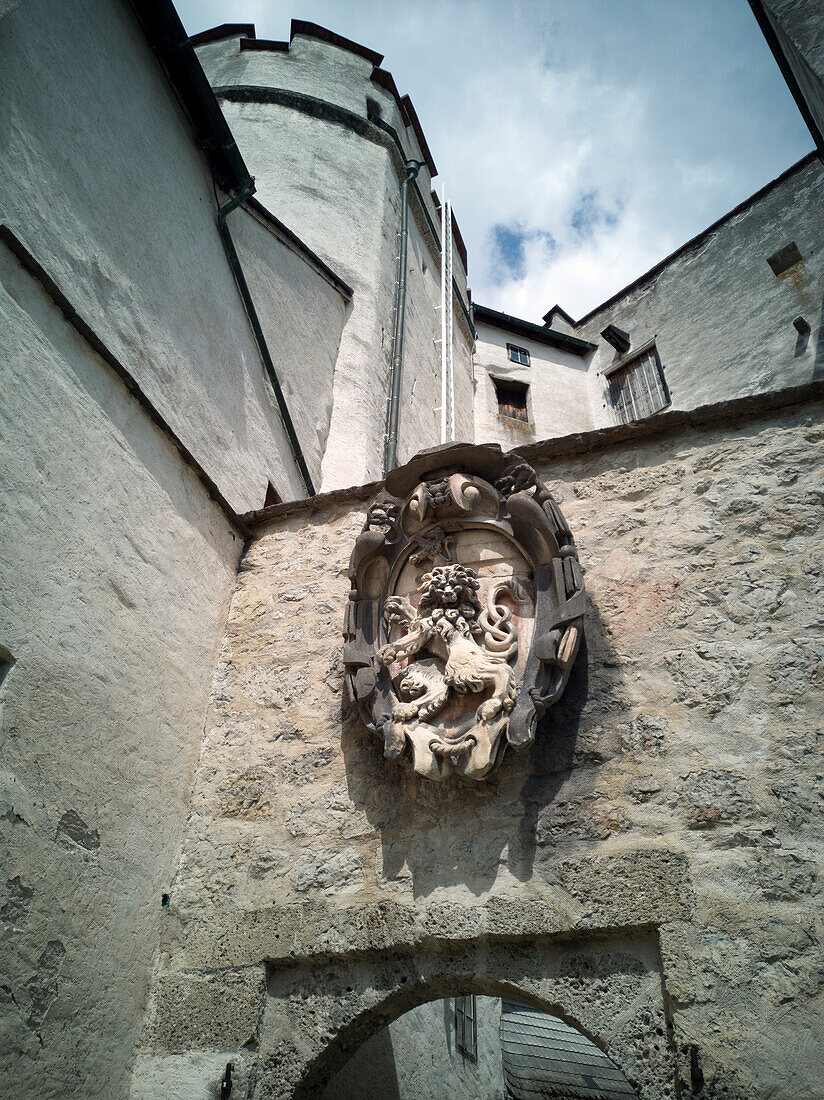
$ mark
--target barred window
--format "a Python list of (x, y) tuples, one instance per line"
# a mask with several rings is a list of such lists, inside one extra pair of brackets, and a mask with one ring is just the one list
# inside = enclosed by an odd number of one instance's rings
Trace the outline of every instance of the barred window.
[(507, 347), (508, 355), (510, 360), (520, 365), (526, 366), (530, 366), (530, 357), (527, 349), (507, 343)]
[(455, 997), (455, 1014), (456, 1046), (459, 1051), (473, 1061), (477, 1061), (477, 1033), (476, 1010), (476, 995), (467, 995)]
[(525, 384), (511, 381), (501, 381), (493, 379), (497, 398), (499, 414), (510, 418), (528, 422), (527, 395), (529, 387)]
[(640, 354), (608, 375), (608, 399), (616, 414), (619, 423), (629, 423), (649, 416), (661, 410), (670, 404), (670, 397), (656, 347), (652, 345)]

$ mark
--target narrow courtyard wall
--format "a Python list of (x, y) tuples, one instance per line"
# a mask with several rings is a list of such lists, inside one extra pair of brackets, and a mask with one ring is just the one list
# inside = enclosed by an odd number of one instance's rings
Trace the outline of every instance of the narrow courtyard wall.
[[(211, 172), (156, 58), (127, 2), (28, 0), (3, 18), (0, 57), (3, 79), (3, 108), (0, 124), (5, 153), (0, 166), (0, 219), (26, 246), (101, 340), (126, 364), (135, 380), (237, 512), (262, 506), (270, 480), (283, 500), (305, 495), (264, 366), (216, 226), (217, 198)], [(289, 384), (296, 397), (295, 418), (311, 464), (318, 470), (328, 424), (328, 395), (347, 302), (311, 257), (249, 223), (250, 214), (240, 209), (227, 218), (251, 271), (248, 277), (273, 338), (272, 354), (306, 382)], [(320, 424), (304, 421), (303, 385), (318, 391)], [(313, 339), (302, 339), (293, 317), (296, 302), (310, 319), (302, 326)]]
[(24, 1098), (123, 1098), (147, 997), (163, 904), (177, 865), (218, 644), (243, 538), (169, 439), (45, 293), (43, 286), (0, 243), (0, 324), (4, 332), (3, 401), (0, 407), (2, 510), (0, 549), (0, 916), (3, 931), (0, 1066), (4, 1094)]
[(662, 1100), (684, 1087), (705, 1098), (820, 1097), (820, 791), (822, 448), (821, 393), (815, 402), (782, 409), (722, 405), (694, 423), (666, 416), (644, 425), (526, 448), (525, 454), (556, 495), (577, 539), (589, 600), (585, 643), (563, 700), (550, 711), (533, 748), (507, 757), (488, 782), (434, 784), (385, 759), (342, 695), (341, 626), (348, 593), (347, 560), (375, 490), (268, 514), (243, 559), (217, 673), (183, 856), (163, 920), (162, 952), (131, 1095), (147, 1099), (171, 1081), (185, 1081), (192, 1097), (212, 1088), (230, 1061), (238, 1089), (260, 1097), (315, 1096), (362, 1042), (423, 1001), (467, 993), (507, 997), (562, 1016), (605, 1050), (645, 1100)]
[(367, 1040), (330, 1082), (321, 1100), (385, 1100), (424, 1096), (436, 1098), (448, 1095), (451, 1100), (501, 1100), (505, 1095), (500, 1038), (501, 1000), (480, 996), (476, 1000), (477, 1054), (473, 1059), (457, 1048), (455, 1038), (455, 998), (427, 1002), (413, 1009)]

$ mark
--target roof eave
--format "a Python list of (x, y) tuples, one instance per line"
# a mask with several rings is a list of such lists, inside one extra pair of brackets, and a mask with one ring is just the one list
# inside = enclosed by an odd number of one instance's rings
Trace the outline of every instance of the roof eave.
[(581, 356), (585, 355), (595, 350), (597, 345), (592, 343), (522, 319), (511, 316), (481, 305), (475, 304), (474, 309), (475, 320), (565, 351)]

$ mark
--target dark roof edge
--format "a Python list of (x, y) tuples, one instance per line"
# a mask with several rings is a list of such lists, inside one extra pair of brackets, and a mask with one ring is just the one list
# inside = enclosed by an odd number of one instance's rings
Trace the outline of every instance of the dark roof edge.
[(298, 34), (318, 39), (348, 51), (367, 60), (375, 67), (379, 67), (383, 60), (383, 55), (336, 33), (315, 23), (306, 21), (293, 19), (291, 22), (290, 41)]
[[(803, 385), (702, 406), (694, 410), (662, 413), (632, 424), (609, 427), (546, 440), (516, 448), (511, 452), (533, 461), (571, 456), (602, 450), (629, 442), (668, 433), (681, 428), (696, 428), (751, 418), (765, 413), (824, 401), (824, 379)], [(314, 497), (275, 505), (246, 513), (240, 518), (248, 528), (255, 529), (268, 522), (307, 512), (315, 512), (341, 504), (358, 502), (376, 496), (385, 485), (382, 480), (319, 494)]]
[(451, 213), (451, 225), (453, 236), (458, 253), (463, 263), (464, 271), (468, 276), (468, 258), (466, 246), (453, 210), (450, 207)]
[(810, 110), (806, 97), (797, 80), (773, 22), (761, 0), (749, 0), (750, 6), (762, 32), (772, 52), (784, 79), (809, 130), (816, 144), (819, 153), (824, 159), (824, 136)]
[(745, 210), (787, 179), (819, 157), (818, 150), (812, 150), (798, 161), (698, 234), (683, 244), (647, 271), (575, 322), (576, 328), (587, 322), (603, 310), (611, 306), (628, 293), (653, 278), (681, 254), (695, 246), (729, 220)]
[(250, 197), (243, 205), (248, 206), (253, 210), (265, 221), (271, 224), (276, 230), (287, 238), (303, 256), (319, 269), (327, 279), (347, 300), (351, 300), (354, 290), (340, 277), (290, 229), (256, 198)]
[[(317, 24), (302, 20), (292, 19), (290, 30), (290, 43), (297, 33), (317, 39), (346, 50), (369, 61), (375, 68), (379, 67), (383, 59), (383, 55)], [(195, 34), (189, 40), (194, 47), (231, 37), (237, 37), (249, 40), (255, 40), (260, 44), (253, 46), (247, 42), (242, 48), (247, 49), (274, 50), (281, 51), (288, 48), (289, 43), (272, 40), (257, 40), (255, 25), (247, 23), (225, 23)]]
[(574, 354), (583, 355), (595, 349), (597, 345), (573, 336), (518, 318), (511, 316), (481, 305), (474, 304), (474, 316), (476, 321), (489, 324)]
[(545, 325), (550, 326), (553, 318), (555, 314), (559, 314), (566, 322), (574, 327), (575, 323), (574, 319), (557, 303), (542, 317)]
[(415, 110), (410, 98), (407, 94), (402, 97), (398, 90), (391, 72), (379, 67), (375, 67), (370, 77), (371, 81), (381, 87), (391, 95), (394, 99), (404, 125), (412, 128), (422, 152), (426, 165), (431, 177), (437, 176), (437, 170)]
[(180, 107), (193, 131), (197, 143), (206, 155), (218, 184), (227, 194), (235, 194), (251, 183), (251, 177), (212, 89), (181, 21), (170, 0), (128, 0), (130, 7), (174, 92)]
[(289, 48), (289, 42), (263, 39), (258, 39), (254, 37), (240, 37), (239, 47), (241, 51), (249, 51), (288, 52)]
[(228, 37), (244, 37), (254, 39), (256, 35), (255, 24), (225, 23), (190, 36), (189, 41), (193, 47), (224, 39)]
[(405, 93), (400, 102), (401, 115), (407, 126), (411, 126), (417, 140), (431, 178), (436, 177), (438, 173), (416, 112), (409, 95)]
[(390, 93), (395, 100), (400, 111), (401, 109), (401, 96), (398, 90), (391, 72), (379, 67), (374, 67), (369, 79)]

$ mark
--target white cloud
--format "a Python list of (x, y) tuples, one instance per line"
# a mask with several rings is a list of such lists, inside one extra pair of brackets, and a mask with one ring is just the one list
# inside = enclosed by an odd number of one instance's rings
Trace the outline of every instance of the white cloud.
[[(592, 308), (798, 159), (812, 144), (745, 0), (540, 0), (421, 0), (407, 7), (371, 0), (302, 0), (298, 9), (282, 0), (184, 0), (178, 6), (189, 33), (235, 19), (256, 23), (259, 37), (288, 38), (290, 17), (312, 20), (383, 53), (400, 89), (412, 95), (469, 250), (470, 278), (475, 300), (537, 321), (556, 300), (575, 317)], [(516, 275), (501, 265), (493, 230), (498, 225), (523, 234), (523, 263)], [(589, 214), (603, 212), (584, 233), (573, 222), (585, 196)], [(556, 244), (548, 251), (547, 234)]]

